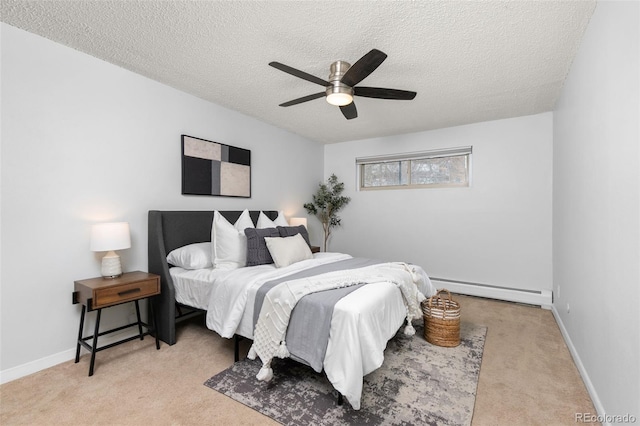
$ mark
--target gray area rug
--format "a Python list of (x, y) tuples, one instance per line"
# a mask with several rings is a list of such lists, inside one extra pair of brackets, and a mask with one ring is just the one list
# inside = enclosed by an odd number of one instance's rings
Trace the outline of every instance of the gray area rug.
[(287, 359), (273, 360), (274, 379), (269, 383), (259, 382), (255, 377), (261, 366), (260, 360), (242, 360), (206, 381), (205, 385), (285, 425), (469, 425), (472, 418), (478, 379), (487, 328), (473, 324), (461, 323), (461, 344), (454, 348), (444, 348), (430, 344), (424, 339), (422, 325), (416, 325), (416, 335), (412, 337), (405, 336), (401, 331), (387, 344), (383, 366), (365, 377), (360, 411), (353, 410), (348, 401), (338, 407), (335, 391), (325, 375), (316, 373), (308, 367)]

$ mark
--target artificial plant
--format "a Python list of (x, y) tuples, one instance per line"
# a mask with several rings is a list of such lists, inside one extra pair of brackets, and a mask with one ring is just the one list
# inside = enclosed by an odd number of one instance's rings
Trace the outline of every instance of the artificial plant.
[(320, 183), (318, 189), (312, 198), (313, 202), (304, 204), (304, 207), (308, 213), (316, 216), (321, 222), (323, 226), (324, 238), (323, 251), (327, 251), (328, 240), (331, 234), (332, 229), (340, 225), (341, 220), (337, 213), (351, 201), (350, 197), (343, 196), (344, 187), (344, 183), (340, 182), (334, 173), (328, 178), (326, 183)]

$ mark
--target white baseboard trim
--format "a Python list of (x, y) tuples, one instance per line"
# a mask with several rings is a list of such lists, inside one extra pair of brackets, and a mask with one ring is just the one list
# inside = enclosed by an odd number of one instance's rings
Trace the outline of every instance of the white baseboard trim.
[(474, 283), (462, 282), (440, 278), (431, 278), (432, 283), (438, 288), (445, 288), (451, 292), (467, 295), (483, 297), (513, 302), (522, 303), (541, 306), (543, 308), (550, 309), (552, 305), (552, 292), (549, 290), (525, 290), (492, 286)]
[[(75, 348), (70, 349), (42, 358), (11, 368), (0, 371), (0, 384), (7, 383), (65, 362), (75, 359)], [(134, 330), (123, 330), (107, 336), (101, 336), (99, 339), (99, 347), (105, 346), (118, 340), (126, 338), (138, 334)], [(81, 356), (89, 352), (84, 348), (81, 348)]]
[(70, 349), (58, 353), (8, 369), (0, 371), (0, 385), (29, 375), (75, 358), (75, 349)]
[[(560, 329), (562, 335), (577, 368), (585, 385), (596, 410), (598, 415), (606, 419), (605, 410), (591, 381), (589, 376), (573, 343), (564, 325), (555, 305), (552, 305), (551, 310), (556, 321)], [(607, 422), (603, 422), (602, 425), (611, 425)]]

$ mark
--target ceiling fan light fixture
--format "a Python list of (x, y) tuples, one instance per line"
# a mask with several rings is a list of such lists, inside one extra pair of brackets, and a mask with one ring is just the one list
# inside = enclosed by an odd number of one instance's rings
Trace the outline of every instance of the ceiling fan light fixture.
[(329, 104), (337, 106), (344, 106), (350, 104), (353, 100), (352, 94), (344, 93), (332, 93), (327, 95), (326, 99)]
[(353, 89), (349, 87), (339, 83), (335, 83), (326, 89), (326, 99), (329, 104), (337, 106), (344, 106), (350, 104), (353, 100)]

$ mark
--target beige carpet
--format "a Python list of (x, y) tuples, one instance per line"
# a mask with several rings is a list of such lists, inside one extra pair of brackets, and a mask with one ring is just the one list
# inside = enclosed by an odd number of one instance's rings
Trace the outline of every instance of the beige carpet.
[[(21, 379), (0, 386), (0, 424), (5, 425), (68, 425), (91, 424), (118, 425), (196, 425), (200, 424), (255, 425), (277, 424), (272, 420), (202, 385), (207, 379), (231, 365), (233, 361), (233, 342), (219, 337), (204, 327), (200, 321), (185, 324), (178, 329), (178, 344), (171, 346), (164, 344), (156, 352), (153, 339), (138, 340), (98, 353), (94, 377), (87, 377), (89, 357), (85, 351), (78, 365), (70, 361)], [(476, 298), (457, 296), (462, 306), (462, 321), (488, 326), (472, 425), (574, 425), (575, 413), (596, 413), (550, 310)]]

